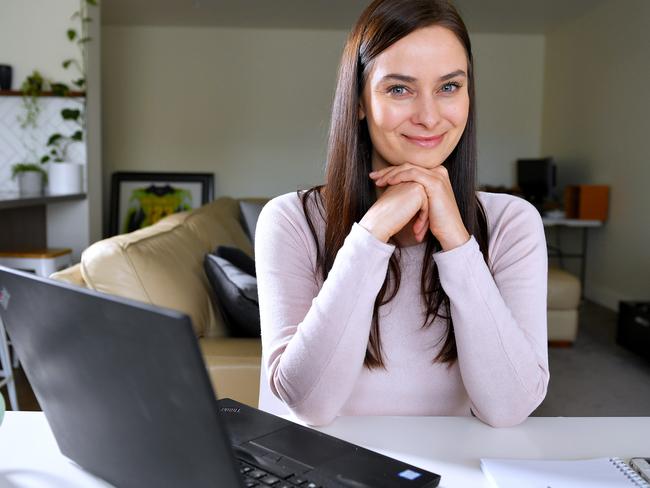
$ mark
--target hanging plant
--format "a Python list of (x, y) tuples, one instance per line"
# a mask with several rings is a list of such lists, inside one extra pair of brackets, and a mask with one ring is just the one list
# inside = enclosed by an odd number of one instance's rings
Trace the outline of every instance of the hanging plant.
[(35, 69), (32, 74), (27, 77), (23, 82), (21, 86), (22, 100), (24, 111), (24, 115), (18, 117), (21, 128), (25, 129), (30, 127), (36, 129), (38, 117), (41, 111), (40, 101), (39, 98), (45, 88), (46, 82), (40, 73)]
[[(98, 5), (97, 0), (80, 0), (80, 8), (72, 15), (71, 20), (80, 19), (80, 31), (71, 28), (66, 31), (66, 35), (69, 41), (75, 43), (79, 49), (81, 59), (69, 58), (62, 62), (63, 69), (75, 68), (80, 76), (71, 83), (79, 90), (84, 90), (86, 86), (87, 52), (87, 43), (92, 40), (88, 35), (88, 26), (92, 19), (89, 15), (89, 7)], [(73, 121), (77, 127), (74, 133), (68, 134), (55, 133), (50, 136), (47, 143), (48, 153), (41, 158), (41, 162), (66, 162), (70, 144), (83, 141), (85, 129), (85, 116), (86, 102), (85, 97), (80, 109), (66, 108), (62, 109), (61, 114), (64, 121)], [(52, 83), (51, 88), (54, 95), (61, 96), (68, 96), (71, 91), (69, 86), (64, 83)]]

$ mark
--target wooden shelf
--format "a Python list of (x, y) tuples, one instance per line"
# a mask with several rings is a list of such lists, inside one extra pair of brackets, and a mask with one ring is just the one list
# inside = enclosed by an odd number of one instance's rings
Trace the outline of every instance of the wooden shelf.
[[(23, 95), (22, 91), (18, 90), (0, 90), (0, 96), (18, 97), (22, 97)], [(86, 93), (82, 91), (71, 91), (66, 95), (61, 98), (82, 98), (86, 96)], [(61, 97), (61, 95), (55, 95), (53, 92), (49, 91), (47, 92), (43, 92), (38, 96), (43, 97)]]
[(86, 197), (86, 193), (62, 195), (46, 195), (26, 197), (22, 197), (17, 193), (0, 193), (0, 210), (15, 208), (37, 206), (67, 201), (84, 200)]

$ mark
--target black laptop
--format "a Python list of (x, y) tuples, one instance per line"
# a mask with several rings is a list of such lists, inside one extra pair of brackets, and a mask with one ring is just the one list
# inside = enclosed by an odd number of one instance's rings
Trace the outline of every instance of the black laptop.
[(87, 471), (119, 487), (273, 487), (418, 488), (439, 486), (440, 476), (228, 399), (216, 400), (189, 318), (181, 313), (87, 290), (0, 266), (0, 315), (62, 453)]

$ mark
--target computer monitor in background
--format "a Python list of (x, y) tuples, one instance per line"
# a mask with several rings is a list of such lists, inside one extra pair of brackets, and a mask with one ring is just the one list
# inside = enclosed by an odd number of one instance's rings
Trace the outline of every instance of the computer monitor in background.
[(547, 156), (547, 158), (529, 159), (521, 159), (517, 160), (517, 184), (526, 199), (534, 205), (541, 211), (545, 201), (552, 198), (555, 190), (556, 182), (556, 168), (552, 158)]

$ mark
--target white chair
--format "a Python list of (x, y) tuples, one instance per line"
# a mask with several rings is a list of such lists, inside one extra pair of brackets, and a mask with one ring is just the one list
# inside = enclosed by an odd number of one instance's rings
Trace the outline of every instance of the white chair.
[(0, 388), (6, 386), (8, 391), (11, 408), (16, 411), (19, 410), (11, 359), (10, 357), (5, 328), (1, 318), (0, 319)]

